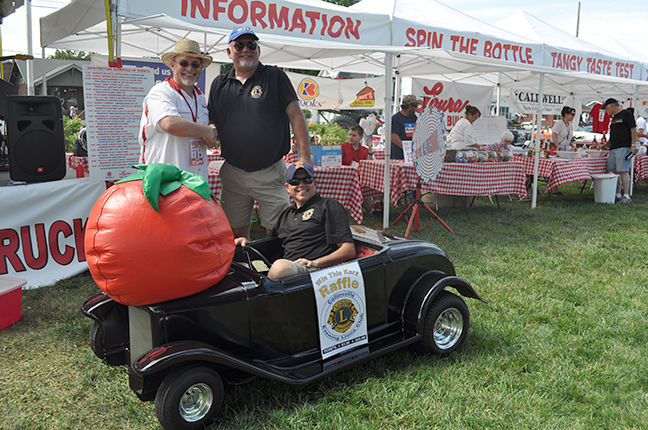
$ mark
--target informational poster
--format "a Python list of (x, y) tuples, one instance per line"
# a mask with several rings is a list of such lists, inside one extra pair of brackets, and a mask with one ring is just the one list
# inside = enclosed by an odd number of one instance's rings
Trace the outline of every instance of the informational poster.
[(115, 181), (124, 178), (136, 172), (132, 165), (137, 164), (140, 153), (138, 138), (138, 132), (142, 111), (142, 101), (154, 83), (154, 74), (152, 68), (116, 68), (101, 66), (85, 65), (84, 70), (84, 80), (89, 173), (92, 180)]
[(310, 274), (316, 299), (319, 327), (320, 349), (324, 359), (368, 343), (367, 327), (366, 304), (364, 282), (358, 261), (313, 272)]
[(473, 123), (473, 125), (478, 143), (484, 145), (496, 143), (500, 143), (503, 132), (507, 130), (507, 121), (505, 116), (482, 116)]

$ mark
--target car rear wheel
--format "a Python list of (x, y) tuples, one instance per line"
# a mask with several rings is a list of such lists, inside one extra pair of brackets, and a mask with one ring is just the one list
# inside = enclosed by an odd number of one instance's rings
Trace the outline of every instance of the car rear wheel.
[(220, 407), (223, 397), (223, 383), (218, 373), (207, 367), (200, 366), (180, 369), (167, 375), (158, 388), (155, 399), (155, 409), (158, 420), (163, 427), (168, 430), (186, 430), (201, 429), (209, 425), (213, 420)]
[(468, 331), (469, 323), (469, 312), (467, 306), (461, 297), (446, 291), (442, 291), (433, 301), (428, 310), (425, 318), (422, 339), (418, 346), (419, 351), (424, 353), (440, 355), (447, 355), (459, 348), (464, 342)]

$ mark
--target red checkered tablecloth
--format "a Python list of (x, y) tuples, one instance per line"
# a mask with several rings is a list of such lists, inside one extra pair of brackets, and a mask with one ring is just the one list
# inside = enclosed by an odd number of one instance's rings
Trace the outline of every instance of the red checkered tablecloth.
[[(208, 162), (217, 161), (224, 161), (224, 159), (221, 155), (220, 149), (215, 149), (213, 150), (208, 150), (207, 153)], [(284, 156), (284, 160), (287, 165), (294, 163), (298, 160), (298, 153), (290, 152)]]
[[(520, 163), (446, 163), (436, 179), (428, 183), (422, 182), (423, 191), (433, 192), (441, 194), (467, 196), (483, 196), (503, 194), (516, 194), (522, 198), (526, 197), (525, 176), (522, 165)], [(396, 206), (402, 193), (408, 190), (416, 189), (419, 179), (413, 164), (393, 161), (390, 165), (390, 202)], [(368, 160), (360, 162), (359, 172), (360, 184), (364, 187), (384, 193), (384, 176), (385, 162), (381, 160)]]
[(648, 178), (648, 156), (636, 156), (635, 159), (635, 181), (640, 181), (640, 180)]
[[(550, 190), (569, 182), (591, 180), (591, 174), (605, 173), (605, 167), (607, 158), (583, 158), (570, 160), (558, 159), (548, 159), (540, 158), (538, 175), (548, 179), (546, 188)], [(512, 161), (522, 164), (527, 175), (533, 175), (535, 158), (531, 157), (515, 156)]]
[[(331, 197), (339, 201), (345, 208), (349, 210), (351, 216), (358, 224), (362, 224), (363, 220), (362, 205), (362, 195), (357, 170), (350, 166), (322, 167), (314, 166), (316, 181), (317, 192), (324, 196)], [(219, 177), (219, 168), (209, 168), (208, 180), (210, 189), (215, 196), (220, 196), (222, 188), (222, 183)]]
[(81, 178), (85, 176), (85, 173), (89, 171), (88, 168), (88, 157), (84, 157), (74, 156), (73, 153), (66, 153), (66, 162), (68, 167), (75, 169), (77, 174), (77, 178)]

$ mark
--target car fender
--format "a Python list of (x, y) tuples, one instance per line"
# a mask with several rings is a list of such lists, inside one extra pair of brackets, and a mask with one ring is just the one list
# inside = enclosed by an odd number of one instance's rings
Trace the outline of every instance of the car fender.
[(104, 351), (109, 355), (123, 352), (128, 347), (129, 339), (129, 328), (128, 307), (115, 301), (103, 293), (99, 293), (86, 300), (81, 306), (81, 310), (84, 315), (96, 321), (100, 324), (102, 330), (104, 343)]
[(402, 316), (405, 330), (411, 332), (418, 334), (422, 333), (425, 316), (429, 307), (437, 295), (442, 291), (448, 287), (454, 288), (461, 296), (473, 298), (488, 304), (488, 301), (478, 295), (474, 289), (467, 281), (462, 278), (454, 276), (446, 276), (442, 273), (435, 271), (429, 271), (418, 278), (414, 283), (406, 299)]

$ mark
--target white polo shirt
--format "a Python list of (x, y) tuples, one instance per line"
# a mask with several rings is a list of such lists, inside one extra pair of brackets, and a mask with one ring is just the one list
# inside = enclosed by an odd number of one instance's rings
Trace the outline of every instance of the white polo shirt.
[(159, 125), (159, 121), (166, 116), (178, 116), (207, 126), (209, 119), (207, 105), (203, 94), (198, 88), (194, 86), (194, 94), (190, 95), (179, 87), (172, 78), (168, 79), (155, 85), (149, 92), (143, 102), (143, 110), (139, 133), (139, 141), (141, 149), (140, 162), (144, 164), (161, 163), (173, 164), (183, 170), (202, 175), (206, 180), (208, 176), (208, 164), (206, 146), (198, 136), (194, 138), (173, 136), (163, 131)]

